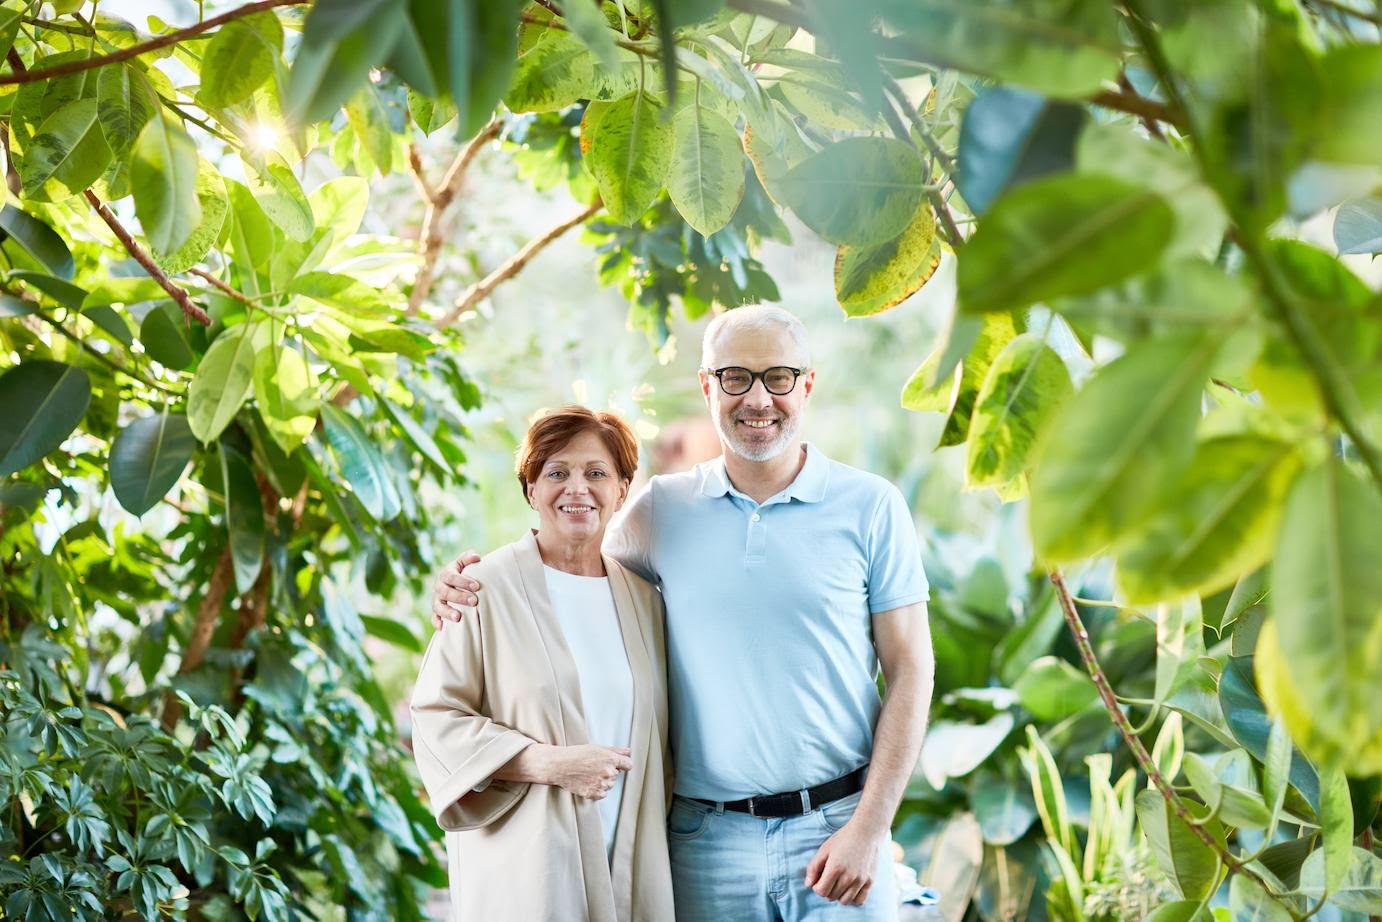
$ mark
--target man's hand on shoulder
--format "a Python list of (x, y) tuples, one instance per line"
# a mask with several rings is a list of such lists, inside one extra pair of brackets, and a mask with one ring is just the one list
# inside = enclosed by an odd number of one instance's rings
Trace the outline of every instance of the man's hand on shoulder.
[(475, 551), (467, 551), (440, 572), (435, 580), (432, 593), (432, 622), (435, 629), (440, 630), (445, 621), (458, 622), (462, 619), (464, 608), (473, 608), (477, 603), (478, 599), (475, 593), (482, 587), (476, 580), (464, 574), (465, 568), (480, 561), (480, 557)]
[(883, 842), (882, 835), (852, 820), (824, 842), (807, 867), (805, 883), (826, 900), (837, 901), (844, 905), (862, 905), (867, 899), (877, 871), (880, 848)]

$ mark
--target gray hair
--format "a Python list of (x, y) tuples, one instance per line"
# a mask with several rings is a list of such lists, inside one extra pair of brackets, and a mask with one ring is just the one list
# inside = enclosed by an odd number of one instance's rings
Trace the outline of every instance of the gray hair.
[(749, 305), (725, 311), (715, 317), (707, 327), (703, 336), (701, 361), (702, 367), (712, 367), (712, 354), (717, 343), (727, 335), (739, 331), (786, 331), (791, 337), (803, 367), (810, 367), (810, 350), (805, 327), (796, 316), (783, 308), (765, 305)]

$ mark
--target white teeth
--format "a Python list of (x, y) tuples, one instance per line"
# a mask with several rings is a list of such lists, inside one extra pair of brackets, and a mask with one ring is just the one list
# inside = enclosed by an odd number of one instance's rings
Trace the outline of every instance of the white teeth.
[(745, 419), (740, 421), (752, 428), (766, 428), (773, 424), (774, 420), (753, 420)]
[(582, 505), (566, 505), (558, 507), (559, 510), (566, 513), (575, 514), (579, 514), (592, 511), (594, 507)]

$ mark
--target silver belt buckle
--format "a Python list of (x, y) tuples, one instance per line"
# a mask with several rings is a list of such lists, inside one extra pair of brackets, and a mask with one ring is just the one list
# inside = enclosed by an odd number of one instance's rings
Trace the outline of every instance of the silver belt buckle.
[(748, 806), (748, 811), (750, 816), (756, 818), (756, 814), (754, 806), (755, 798), (751, 797), (747, 800)]

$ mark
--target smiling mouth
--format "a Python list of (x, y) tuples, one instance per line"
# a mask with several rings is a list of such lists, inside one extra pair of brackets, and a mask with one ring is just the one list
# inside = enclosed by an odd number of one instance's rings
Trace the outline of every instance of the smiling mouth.
[(575, 504), (562, 505), (557, 507), (561, 512), (571, 515), (582, 515), (594, 511), (594, 506)]
[(769, 428), (778, 422), (772, 419), (741, 419), (737, 421), (750, 428), (760, 430)]

